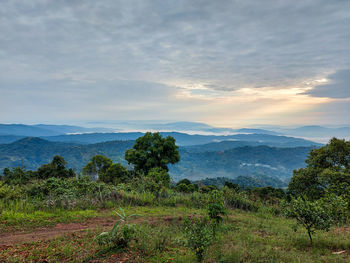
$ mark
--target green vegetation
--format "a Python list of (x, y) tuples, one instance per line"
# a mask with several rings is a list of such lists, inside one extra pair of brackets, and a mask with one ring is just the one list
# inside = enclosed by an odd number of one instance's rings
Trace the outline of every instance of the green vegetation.
[(120, 211), (115, 211), (116, 214), (119, 218), (117, 222), (116, 222), (111, 230), (107, 232), (103, 232), (96, 236), (95, 240), (98, 244), (102, 246), (106, 246), (109, 248), (123, 248), (127, 247), (129, 243), (132, 239), (136, 231), (134, 225), (130, 224), (127, 223), (127, 220), (132, 217), (137, 215), (129, 215), (127, 216), (122, 208), (119, 208)]
[(350, 201), (350, 141), (340, 140), (333, 137), (327, 145), (318, 149), (311, 150), (306, 160), (307, 168), (296, 170), (293, 175), (288, 188), (291, 194), (296, 195), (305, 195), (314, 200), (318, 199), (332, 193), (343, 197), (345, 200)]
[(164, 138), (158, 133), (153, 133), (147, 132), (145, 135), (137, 139), (132, 149), (128, 149), (125, 153), (125, 158), (129, 164), (133, 164), (135, 171), (142, 172), (147, 175), (152, 168), (160, 168), (168, 172), (168, 164), (175, 164), (180, 160), (180, 156), (178, 150), (178, 146), (176, 146), (174, 138), (169, 136)]
[(202, 262), (205, 253), (207, 249), (211, 244), (213, 240), (214, 236), (212, 229), (208, 220), (199, 218), (201, 219), (193, 218), (195, 219), (185, 221), (185, 229), (184, 227), (185, 236), (187, 240), (187, 246), (192, 249), (193, 249), (196, 255), (199, 262)]
[[(349, 262), (350, 243), (348, 221), (350, 215), (347, 192), (337, 192), (337, 185), (347, 190), (347, 181), (349, 148), (333, 146), (335, 139), (323, 148), (310, 152), (311, 157), (317, 151), (319, 158), (309, 158), (307, 169), (324, 165), (325, 161), (331, 163), (325, 169), (332, 172), (322, 190), (310, 196), (292, 184), (287, 191), (271, 187), (247, 188), (226, 180), (223, 186), (206, 185), (185, 180), (172, 185), (167, 169), (168, 164), (177, 159), (175, 142), (148, 134), (145, 141), (141, 137), (138, 143), (145, 142), (145, 147), (134, 147), (129, 153), (133, 152), (132, 163), (135, 169), (129, 170), (121, 164), (101, 155), (90, 158), (84, 169), (87, 176), (71, 175), (62, 157), (56, 156), (49, 164), (41, 166), (37, 171), (27, 171), (21, 168), (7, 169), (0, 183), (0, 231), (2, 239), (9, 243), (0, 244), (0, 261), (11, 262), (111, 262), (115, 261), (130, 262), (313, 262)], [(62, 230), (59, 234), (40, 239), (40, 231), (51, 233), (52, 228), (56, 231)], [(167, 151), (168, 157), (162, 159), (162, 142), (175, 151)], [(297, 173), (299, 183), (310, 173)], [(30, 234), (19, 239), (12, 233), (21, 229), (20, 235)], [(333, 161), (332, 156), (341, 156), (339, 163)], [(153, 148), (152, 138), (156, 138), (157, 147)], [(333, 152), (341, 148), (340, 155)], [(304, 227), (298, 230), (295, 223)], [(140, 217), (129, 216), (137, 213)], [(174, 154), (174, 160), (168, 153)], [(66, 228), (61, 226), (67, 222)]]
[(326, 210), (323, 203), (319, 201), (312, 202), (302, 198), (298, 197), (297, 199), (292, 199), (289, 205), (285, 210), (286, 215), (297, 220), (298, 224), (302, 225), (307, 231), (312, 246), (312, 234), (317, 230), (323, 230), (328, 231), (332, 224), (333, 223), (332, 218), (330, 211)]
[(226, 215), (226, 209), (224, 203), (224, 198), (223, 193), (217, 190), (214, 190), (210, 192), (209, 197), (207, 211), (208, 209), (208, 215), (212, 222), (213, 233), (214, 237), (216, 236), (216, 232), (219, 225), (223, 220), (223, 216)]

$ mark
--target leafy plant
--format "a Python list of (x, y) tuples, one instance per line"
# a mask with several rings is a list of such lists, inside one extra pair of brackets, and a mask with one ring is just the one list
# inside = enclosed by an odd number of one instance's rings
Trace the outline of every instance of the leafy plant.
[(123, 208), (119, 208), (119, 212), (115, 211), (116, 214), (119, 218), (110, 231), (100, 233), (94, 240), (101, 246), (106, 246), (110, 248), (123, 248), (127, 247), (130, 241), (132, 240), (135, 233), (135, 229), (134, 225), (126, 223), (128, 219), (138, 215), (134, 214), (130, 215), (126, 215)]
[(199, 262), (202, 262), (204, 256), (207, 249), (211, 244), (214, 238), (212, 229), (207, 219), (200, 219), (195, 218), (191, 219), (187, 219), (184, 224), (185, 228), (184, 227), (185, 236), (187, 239), (187, 246), (192, 249), (193, 249), (196, 255)]
[(284, 212), (286, 216), (296, 219), (298, 224), (302, 225), (307, 231), (310, 241), (311, 246), (313, 241), (312, 238), (312, 234), (314, 234), (316, 230), (321, 230), (328, 231), (331, 226), (333, 222), (332, 211), (328, 210), (323, 204), (322, 200), (316, 201), (310, 201), (306, 198), (297, 197), (299, 198), (293, 198), (289, 204), (284, 204), (285, 208), (284, 207)]
[(210, 194), (209, 197), (207, 210), (209, 218), (212, 220), (213, 234), (216, 235), (216, 230), (218, 226), (222, 221), (223, 220), (223, 216), (226, 215), (226, 209), (225, 207), (223, 193), (217, 190), (213, 190)]
[(208, 205), (208, 209), (207, 207), (209, 217), (214, 220), (217, 224), (221, 222), (223, 220), (223, 216), (226, 215), (226, 209), (224, 204), (224, 200), (222, 192), (218, 191), (219, 190), (215, 190), (210, 193), (209, 198)]

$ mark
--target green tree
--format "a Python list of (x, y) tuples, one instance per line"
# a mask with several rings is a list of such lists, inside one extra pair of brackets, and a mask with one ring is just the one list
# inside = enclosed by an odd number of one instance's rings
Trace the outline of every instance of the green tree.
[(113, 163), (112, 160), (105, 156), (101, 155), (96, 155), (92, 157), (85, 167), (84, 166), (82, 171), (84, 175), (88, 175), (89, 176), (93, 179), (96, 180), (111, 167)]
[(168, 171), (168, 164), (174, 164), (180, 160), (180, 156), (174, 138), (170, 136), (164, 138), (158, 133), (154, 133), (148, 132), (143, 136), (138, 138), (135, 143), (132, 149), (128, 149), (125, 153), (125, 158), (129, 164), (133, 164), (136, 171), (140, 171), (147, 175), (149, 171), (153, 168), (158, 167), (164, 169), (162, 170)]
[(346, 200), (350, 201), (350, 141), (341, 140), (334, 138), (325, 146), (318, 149), (311, 150), (306, 160), (307, 166), (306, 168), (298, 169), (293, 172), (293, 176), (289, 184), (288, 189), (289, 193), (295, 196), (307, 196), (309, 199), (316, 200), (324, 196), (328, 192), (343, 196)]
[(128, 170), (122, 165), (119, 163), (115, 163), (117, 164), (113, 164), (105, 171), (107, 172), (100, 172), (99, 179), (101, 181), (105, 183), (108, 183), (116, 185), (120, 183), (126, 183), (130, 178)]
[(63, 157), (59, 156), (55, 156), (51, 162), (51, 163), (43, 165), (42, 166), (38, 168), (36, 175), (37, 178), (42, 179), (46, 179), (51, 177), (62, 178), (66, 178), (75, 177), (75, 172), (71, 169), (66, 169), (66, 162)]
[[(296, 219), (298, 224), (302, 225), (307, 231), (310, 241), (311, 246), (313, 244), (312, 236), (316, 230), (321, 230), (328, 231), (333, 223), (333, 216), (332, 211), (328, 209), (323, 200), (310, 201), (306, 198), (297, 197), (299, 198), (293, 198), (289, 204), (284, 204), (284, 212), (286, 216)], [(296, 227), (293, 228), (296, 230)]]

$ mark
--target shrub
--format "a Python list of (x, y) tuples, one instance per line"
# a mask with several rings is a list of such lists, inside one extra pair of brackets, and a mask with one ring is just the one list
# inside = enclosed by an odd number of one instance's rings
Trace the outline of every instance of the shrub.
[(218, 224), (219, 223), (223, 220), (223, 217), (226, 213), (226, 209), (224, 204), (224, 200), (222, 192), (218, 191), (219, 190), (215, 190), (210, 193), (209, 198), (207, 210), (208, 212), (209, 218), (213, 220)]
[(1, 180), (0, 183), (0, 199), (11, 200), (19, 199), (19, 198), (23, 197), (23, 188), (15, 185), (10, 185), (4, 184)]
[(217, 190), (213, 190), (210, 194), (209, 197), (207, 210), (209, 218), (212, 220), (213, 231), (214, 237), (216, 234), (216, 229), (223, 219), (223, 216), (226, 215), (226, 209), (224, 203), (223, 193)]
[(127, 216), (122, 208), (121, 207), (119, 212), (115, 212), (119, 218), (120, 219), (116, 222), (111, 230), (107, 232), (103, 232), (98, 235), (95, 239), (99, 245), (104, 246), (106, 246), (110, 248), (123, 248), (127, 247), (130, 241), (132, 240), (135, 233), (135, 229), (134, 225), (132, 225), (125, 222), (131, 217), (135, 216), (137, 215), (129, 215)]
[(170, 176), (166, 170), (159, 167), (155, 167), (155, 168), (150, 169), (146, 177), (148, 180), (149, 186), (148, 184), (149, 188), (150, 191), (158, 194), (163, 188), (169, 188), (170, 182)]
[(5, 168), (3, 172), (4, 176), (3, 177), (4, 182), (11, 185), (21, 185), (25, 184), (34, 176), (34, 172), (30, 171), (25, 171), (25, 169), (18, 167), (14, 167), (16, 168), (8, 169), (10, 168)]
[(213, 234), (212, 229), (208, 220), (206, 219), (200, 219), (195, 218), (191, 219), (187, 219), (184, 223), (185, 229), (184, 227), (185, 236), (187, 240), (187, 246), (192, 249), (193, 249), (196, 255), (199, 262), (202, 262), (204, 256), (207, 249), (211, 244), (213, 240)]

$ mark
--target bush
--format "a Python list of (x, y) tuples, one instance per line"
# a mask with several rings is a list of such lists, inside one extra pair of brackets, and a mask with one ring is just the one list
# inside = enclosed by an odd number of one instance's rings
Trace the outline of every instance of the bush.
[(202, 262), (204, 256), (207, 249), (211, 244), (213, 240), (213, 234), (212, 229), (208, 220), (206, 219), (200, 219), (195, 218), (191, 219), (187, 219), (184, 224), (185, 228), (184, 229), (185, 236), (187, 240), (187, 246), (191, 249), (193, 249), (196, 255), (199, 262)]
[(224, 204), (224, 200), (222, 192), (218, 191), (219, 190), (215, 190), (210, 193), (209, 198), (207, 210), (208, 212), (209, 218), (215, 221), (217, 225), (219, 223), (223, 220), (223, 217), (226, 213), (226, 209)]
[(70, 178), (66, 179), (53, 177), (45, 180), (36, 180), (25, 186), (23, 191), (31, 198), (39, 199), (45, 202), (45, 206), (50, 208), (57, 207), (72, 209), (76, 207), (87, 208), (99, 204), (103, 205), (106, 201), (115, 200), (118, 198), (118, 189), (117, 187), (100, 182), (94, 182), (88, 177)]
[(223, 193), (217, 190), (215, 190), (210, 193), (209, 197), (207, 210), (209, 218), (212, 220), (213, 234), (215, 238), (217, 228), (223, 219), (223, 216), (226, 215), (226, 209), (224, 204)]
[(133, 238), (135, 234), (135, 229), (134, 225), (128, 224), (126, 222), (130, 217), (137, 216), (135, 215), (131, 215), (127, 216), (122, 208), (121, 207), (119, 212), (116, 211), (117, 216), (118, 214), (119, 219), (114, 225), (112, 229), (109, 231), (100, 233), (95, 239), (100, 246), (106, 246), (109, 248), (123, 248), (127, 247), (129, 243)]
[(0, 199), (9, 200), (14, 200), (23, 197), (23, 190), (21, 187), (13, 185), (9, 185), (5, 184), (1, 181), (0, 182)]

